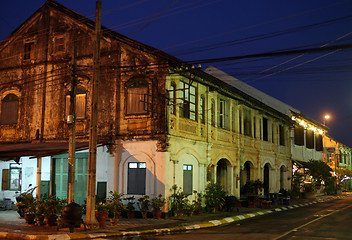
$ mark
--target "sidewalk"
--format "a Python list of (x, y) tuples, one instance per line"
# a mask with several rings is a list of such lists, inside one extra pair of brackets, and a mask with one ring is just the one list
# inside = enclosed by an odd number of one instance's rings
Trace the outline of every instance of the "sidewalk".
[(288, 210), (317, 203), (323, 201), (328, 201), (340, 198), (343, 196), (320, 196), (313, 200), (303, 199), (291, 200), (290, 206), (273, 206), (269, 209), (253, 208), (238, 208), (239, 211), (229, 212), (221, 212), (212, 214), (204, 213), (200, 216), (182, 217), (176, 218), (172, 217), (165, 219), (155, 219), (151, 218), (145, 219), (128, 219), (124, 218), (120, 219), (117, 226), (110, 226), (110, 222), (107, 220), (107, 227), (103, 229), (97, 229), (85, 231), (76, 227), (74, 233), (70, 233), (68, 228), (62, 228), (57, 231), (57, 227), (35, 226), (26, 224), (24, 219), (20, 218), (16, 211), (0, 211), (0, 239), (38, 239), (42, 240), (47, 239), (83, 239), (116, 236), (127, 236), (181, 231), (211, 227), (245, 219), (278, 211)]

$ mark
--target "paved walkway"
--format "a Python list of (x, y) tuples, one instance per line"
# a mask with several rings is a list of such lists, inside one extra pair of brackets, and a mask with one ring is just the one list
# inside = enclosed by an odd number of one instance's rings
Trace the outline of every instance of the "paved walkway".
[(103, 229), (97, 229), (85, 231), (79, 228), (75, 228), (75, 233), (70, 233), (68, 228), (60, 228), (58, 232), (56, 227), (38, 226), (26, 224), (24, 219), (19, 217), (16, 211), (0, 211), (0, 239), (61, 239), (80, 239), (95, 238), (113, 236), (124, 236), (150, 234), (165, 232), (183, 231), (193, 229), (206, 228), (241, 220), (278, 211), (288, 210), (309, 205), (310, 204), (315, 204), (321, 201), (329, 201), (343, 196), (321, 196), (314, 200), (300, 199), (290, 201), (290, 206), (273, 206), (269, 209), (253, 208), (239, 208), (238, 211), (230, 212), (220, 212), (212, 214), (204, 213), (199, 216), (183, 217), (175, 218), (171, 217), (166, 219), (155, 219), (151, 218), (145, 219), (128, 219), (124, 218), (120, 219), (117, 226), (111, 226), (109, 221), (107, 221), (107, 227)]

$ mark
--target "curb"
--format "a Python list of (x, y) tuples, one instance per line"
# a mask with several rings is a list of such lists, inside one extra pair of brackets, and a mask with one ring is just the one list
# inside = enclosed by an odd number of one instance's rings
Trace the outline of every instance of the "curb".
[(197, 224), (167, 228), (155, 229), (136, 231), (127, 231), (108, 233), (67, 233), (63, 234), (43, 235), (28, 235), (17, 233), (0, 232), (0, 239), (16, 239), (45, 240), (59, 240), (82, 239), (90, 239), (99, 238), (114, 237), (137, 236), (151, 234), (166, 234), (174, 232), (179, 232), (199, 229), (208, 228), (239, 221), (276, 212), (280, 212), (310, 205), (318, 203), (325, 202), (340, 198), (342, 197), (331, 197), (324, 200), (320, 199), (310, 202), (302, 204), (298, 204), (291, 206), (276, 208), (274, 209), (261, 211), (228, 217), (223, 218), (218, 220), (213, 220)]

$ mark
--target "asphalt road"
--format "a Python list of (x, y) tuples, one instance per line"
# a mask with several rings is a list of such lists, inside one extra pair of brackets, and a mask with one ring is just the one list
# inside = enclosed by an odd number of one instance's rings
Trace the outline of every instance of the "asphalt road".
[(188, 232), (173, 235), (153, 236), (147, 236), (128, 238), (116, 238), (114, 239), (145, 240), (168, 240), (189, 239), (214, 240), (219, 239), (223, 240), (244, 239), (269, 239), (273, 240), (284, 239), (293, 239), (297, 240), (308, 239), (352, 239), (352, 197), (348, 197), (341, 199), (307, 206), (257, 217), (226, 225), (207, 229), (195, 230)]

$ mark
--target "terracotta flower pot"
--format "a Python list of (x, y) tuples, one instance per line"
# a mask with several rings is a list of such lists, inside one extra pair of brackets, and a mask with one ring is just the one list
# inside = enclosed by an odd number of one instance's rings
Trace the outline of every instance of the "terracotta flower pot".
[(106, 220), (108, 217), (108, 213), (95, 213), (96, 218), (99, 223), (99, 228), (105, 228), (106, 226)]
[(154, 218), (156, 219), (160, 219), (161, 218), (161, 214), (162, 214), (161, 210), (155, 210), (154, 213)]
[(112, 226), (116, 226), (119, 220), (118, 218), (112, 218), (111, 217), (110, 222)]
[(57, 226), (57, 216), (55, 215), (51, 216), (49, 216), (45, 217), (44, 221), (46, 222), (47, 226)]
[(26, 221), (27, 224), (34, 224), (35, 222), (35, 214), (25, 214), (24, 217)]

